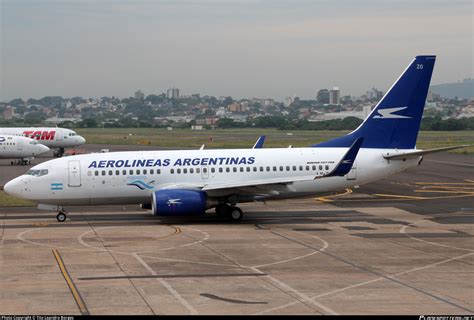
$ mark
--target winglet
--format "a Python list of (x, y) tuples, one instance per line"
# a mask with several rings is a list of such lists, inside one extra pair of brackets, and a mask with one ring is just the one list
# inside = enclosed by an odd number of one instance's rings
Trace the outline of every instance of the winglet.
[(253, 149), (257, 149), (262, 148), (265, 141), (265, 135), (261, 136), (260, 136), (255, 143), (253, 147)]
[(343, 176), (349, 173), (352, 167), (361, 146), (364, 138), (359, 136), (353, 143), (349, 149), (341, 160), (335, 168), (331, 172), (326, 175), (317, 177), (314, 179), (334, 176)]

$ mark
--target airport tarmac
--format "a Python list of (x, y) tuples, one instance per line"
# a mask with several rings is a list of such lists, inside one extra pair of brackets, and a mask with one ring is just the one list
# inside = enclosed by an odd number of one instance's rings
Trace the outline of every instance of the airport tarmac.
[[(474, 156), (442, 153), (426, 157), (422, 166), (392, 177), (333, 196), (242, 204), (245, 217), (240, 224), (232, 224), (212, 216), (202, 218), (160, 219), (134, 206), (79, 207), (70, 209), (67, 223), (56, 222), (55, 214), (30, 208), (0, 208), (0, 314), (260, 314), (474, 314)], [(12, 167), (1, 163), (0, 176), (5, 180), (4, 173), (24, 172), (26, 167)]]

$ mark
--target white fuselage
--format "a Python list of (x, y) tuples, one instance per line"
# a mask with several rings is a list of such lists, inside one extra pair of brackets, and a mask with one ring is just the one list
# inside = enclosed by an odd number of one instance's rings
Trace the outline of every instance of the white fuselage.
[[(71, 205), (128, 204), (150, 203), (151, 195), (154, 191), (168, 187), (192, 189), (198, 190), (206, 185), (221, 185), (229, 182), (270, 181), (275, 178), (297, 178), (303, 176), (319, 177), (332, 171), (346, 152), (348, 148), (268, 148), (266, 149), (234, 149), (179, 151), (149, 151), (102, 153), (72, 156), (44, 162), (32, 168), (28, 173), (9, 182), (4, 188), (11, 194), (45, 204), (66, 206)], [(267, 186), (240, 188), (237, 193), (250, 196), (241, 202), (259, 198), (286, 198), (320, 194), (341, 190), (366, 183), (392, 175), (417, 165), (420, 158), (408, 159), (404, 161), (387, 161), (382, 155), (388, 152), (394, 154), (405, 150), (372, 149), (361, 148), (351, 171), (343, 177), (326, 177), (282, 185), (278, 184)], [(223, 188), (206, 192), (212, 197), (224, 197), (236, 193), (235, 189)]]
[(0, 158), (5, 159), (15, 159), (32, 158), (39, 155), (43, 154), (49, 151), (49, 148), (41, 144), (35, 140), (21, 136), (16, 136), (6, 135), (0, 134)]
[(85, 143), (85, 139), (81, 136), (76, 134), (73, 130), (63, 128), (51, 127), (4, 127), (0, 129), (0, 135), (5, 134), (17, 136), (22, 136), (34, 139), (38, 141), (42, 144), (50, 148), (62, 148), (75, 147), (81, 145)]

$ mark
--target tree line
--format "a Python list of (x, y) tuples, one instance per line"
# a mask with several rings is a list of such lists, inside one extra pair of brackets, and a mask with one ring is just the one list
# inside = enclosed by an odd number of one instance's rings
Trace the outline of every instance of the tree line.
[[(347, 117), (343, 119), (337, 119), (322, 121), (314, 121), (302, 120), (281, 116), (265, 116), (243, 122), (238, 122), (228, 118), (219, 119), (216, 124), (217, 128), (225, 129), (232, 128), (274, 128), (282, 130), (353, 130), (363, 123), (361, 119), (354, 117)], [(474, 117), (455, 119), (452, 118), (443, 120), (441, 117), (424, 117), (421, 122), (421, 130), (426, 131), (449, 131), (474, 130)], [(68, 122), (60, 124), (60, 126), (86, 128), (109, 127), (120, 128), (143, 127), (159, 127), (151, 122), (144, 120), (134, 120), (130, 118), (123, 118), (116, 122), (106, 122), (104, 125), (98, 118), (88, 117), (77, 123)], [(12, 126), (19, 125), (40, 125), (44, 124), (44, 116), (35, 112), (29, 114), (22, 119), (12, 120), (5, 120), (0, 118), (0, 125)], [(166, 125), (185, 129), (197, 123), (194, 119), (191, 123), (171, 123)], [(211, 128), (210, 126), (205, 126), (207, 130)]]
[[(282, 130), (354, 130), (362, 123), (361, 119), (354, 117), (347, 117), (343, 119), (337, 119), (322, 121), (311, 122), (307, 120), (293, 120), (280, 116), (268, 116), (255, 119), (251, 121), (243, 122), (235, 122), (233, 119), (225, 118), (218, 120), (217, 125), (220, 128), (243, 128), (247, 127), (266, 128), (276, 128)], [(424, 117), (421, 122), (421, 130), (428, 131), (449, 131), (470, 130), (474, 130), (474, 117), (467, 118), (453, 119), (454, 118), (444, 120), (439, 117)]]

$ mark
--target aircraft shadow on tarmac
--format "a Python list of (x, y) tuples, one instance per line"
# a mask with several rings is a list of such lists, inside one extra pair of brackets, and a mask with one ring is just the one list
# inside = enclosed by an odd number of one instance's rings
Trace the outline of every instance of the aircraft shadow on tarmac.
[[(213, 225), (217, 224), (238, 225), (262, 225), (267, 224), (278, 225), (293, 224), (318, 225), (339, 222), (364, 222), (383, 225), (393, 224), (402, 225), (407, 225), (407, 222), (385, 218), (381, 218), (374, 216), (365, 214), (352, 210), (341, 210), (339, 211), (309, 211), (301, 212), (287, 211), (274, 213), (268, 212), (248, 212), (243, 220), (238, 223), (233, 223), (224, 218), (222, 218), (212, 215), (201, 217), (154, 217), (147, 213), (138, 213), (96, 214), (87, 214), (69, 213), (67, 222), (61, 223), (56, 222), (53, 214), (7, 214), (0, 218), (0, 221), (5, 220), (41, 220), (41, 223), (46, 223), (48, 227), (77, 227), (82, 225), (86, 226), (90, 224), (105, 226), (133, 226), (166, 225), (176, 224), (183, 225)], [(4, 228), (24, 228), (28, 226), (24, 224), (12, 225), (6, 224)], [(32, 223), (31, 227), (38, 226), (38, 223)]]

